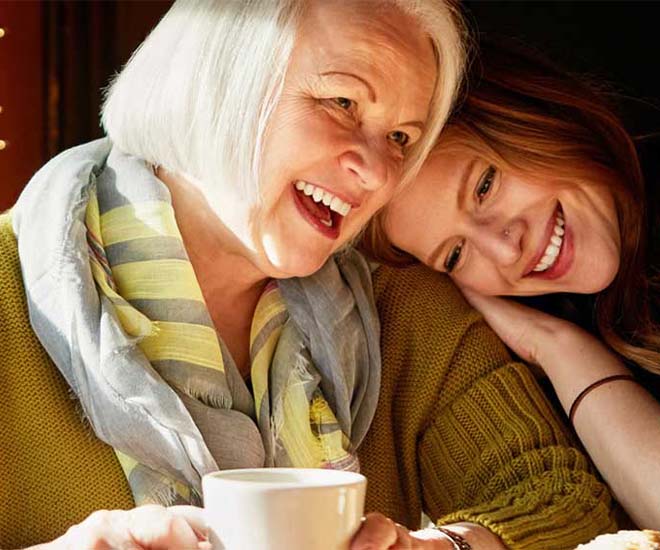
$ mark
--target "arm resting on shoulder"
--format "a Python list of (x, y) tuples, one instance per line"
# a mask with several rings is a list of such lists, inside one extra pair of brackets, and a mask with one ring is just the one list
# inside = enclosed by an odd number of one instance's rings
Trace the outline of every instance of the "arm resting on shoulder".
[[(575, 325), (513, 301), (465, 292), (469, 300), (481, 311), (488, 322), (510, 348), (522, 357), (541, 366), (550, 380), (567, 414), (574, 408), (573, 422), (575, 429), (591, 458), (619, 501), (639, 527), (660, 529), (660, 471), (657, 467), (660, 459), (660, 405), (648, 391), (633, 381), (619, 378), (602, 385), (591, 386), (608, 377), (631, 374), (620, 358), (598, 339)], [(593, 388), (573, 407), (577, 397), (589, 386)]]
[(523, 364), (511, 362), (505, 347), (483, 321), (478, 318), (465, 332), (456, 350), (436, 407), (419, 442), (420, 462), (426, 512), (441, 525), (461, 523), (466, 539), (474, 538), (474, 549), (491, 547), (477, 541), (484, 533), (468, 524), (476, 524), (494, 533), (512, 550), (557, 550), (571, 548), (604, 532), (615, 530), (608, 490), (596, 477), (588, 461), (572, 444), (570, 438), (531, 374)]
[[(660, 405), (648, 391), (635, 381), (619, 379), (596, 387), (585, 395), (576, 408), (573, 420), (575, 429), (591, 458), (621, 504), (640, 528), (660, 529)], [(594, 382), (609, 376), (630, 373), (622, 361), (595, 337), (565, 322), (555, 340), (562, 351), (561, 356), (549, 354), (542, 365), (567, 411), (580, 391)]]

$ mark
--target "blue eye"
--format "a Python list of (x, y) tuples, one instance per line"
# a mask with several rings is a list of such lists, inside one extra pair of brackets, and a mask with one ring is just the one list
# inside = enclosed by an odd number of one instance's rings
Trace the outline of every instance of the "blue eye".
[(497, 173), (497, 168), (491, 164), (483, 174), (480, 179), (475, 190), (475, 195), (480, 203), (486, 198), (492, 187), (494, 179)]
[(459, 262), (464, 244), (463, 240), (453, 247), (444, 263), (444, 266), (447, 273), (451, 273), (458, 263)]
[(345, 110), (350, 110), (354, 105), (354, 101), (350, 99), (343, 97), (336, 97), (331, 100), (341, 108)]
[(395, 143), (401, 147), (405, 147), (410, 141), (410, 136), (404, 132), (400, 131), (391, 131), (387, 136), (389, 140)]

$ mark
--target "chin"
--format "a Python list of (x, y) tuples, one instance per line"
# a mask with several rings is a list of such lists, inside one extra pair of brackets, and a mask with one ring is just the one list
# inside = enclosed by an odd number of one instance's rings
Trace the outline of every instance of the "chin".
[(302, 253), (294, 257), (289, 253), (286, 258), (269, 254), (268, 259), (270, 264), (269, 277), (280, 279), (296, 277), (305, 277), (313, 274), (321, 268), (325, 263), (329, 256), (317, 259), (311, 258)]

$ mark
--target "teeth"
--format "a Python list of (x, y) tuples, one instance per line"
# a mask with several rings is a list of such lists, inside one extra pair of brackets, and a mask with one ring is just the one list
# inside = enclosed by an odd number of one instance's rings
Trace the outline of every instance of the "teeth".
[(550, 244), (546, 249), (545, 253), (547, 256), (554, 257), (558, 255), (560, 250), (559, 246), (557, 246), (553, 244)]
[[(295, 187), (298, 191), (302, 191), (306, 196), (311, 196), (315, 203), (320, 203), (321, 202), (331, 210), (338, 213), (343, 216), (347, 216), (351, 209), (351, 205), (347, 203), (325, 190), (302, 180), (298, 180), (295, 184)], [(323, 222), (327, 225), (329, 223)]]
[(543, 256), (537, 265), (533, 269), (534, 272), (540, 272), (545, 271), (551, 267), (555, 262), (560, 252), (563, 241), (563, 236), (565, 232), (563, 227), (565, 223), (561, 212), (556, 216), (555, 225), (553, 230), (553, 234), (550, 239), (550, 242), (546, 248)]

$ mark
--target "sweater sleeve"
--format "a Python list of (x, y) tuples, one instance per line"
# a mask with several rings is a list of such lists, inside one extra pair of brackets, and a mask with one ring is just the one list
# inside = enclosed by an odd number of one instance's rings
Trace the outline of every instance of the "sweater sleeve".
[(511, 361), (504, 346), (481, 318), (477, 317), (466, 329), (455, 351), (435, 406), (418, 442), (418, 458), (425, 511), (440, 524), (470, 522), (482, 525), (498, 535), (511, 550), (566, 550), (616, 527), (611, 510), (611, 498), (608, 490), (597, 478), (588, 460), (574, 445), (565, 428), (525, 365)]

